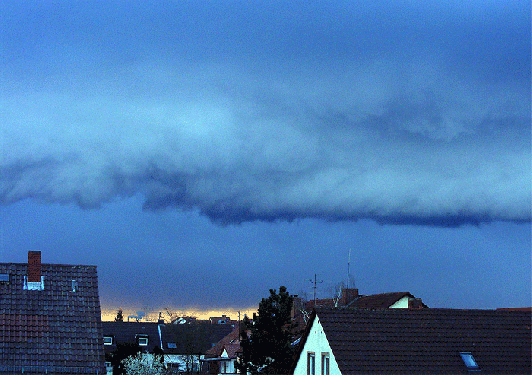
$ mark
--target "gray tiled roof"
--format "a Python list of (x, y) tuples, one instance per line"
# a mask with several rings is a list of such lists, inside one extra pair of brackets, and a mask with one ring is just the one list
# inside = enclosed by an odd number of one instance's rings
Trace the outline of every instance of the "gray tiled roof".
[[(67, 374), (104, 374), (105, 369), (100, 305), (98, 291), (98, 282), (96, 266), (42, 264), (41, 271), (44, 281), (44, 290), (23, 290), (24, 278), (27, 274), (28, 264), (0, 263), (0, 274), (9, 274), (9, 282), (0, 282), (0, 374), (30, 373)], [(72, 291), (72, 280), (76, 281), (76, 291)]]
[[(162, 327), (162, 331), (164, 346), (164, 352), (168, 354), (204, 354), (233, 330), (233, 326), (228, 324), (193, 323), (189, 324), (167, 324)], [(172, 342), (176, 344), (176, 349), (168, 348), (168, 343)]]
[[(140, 348), (144, 352), (153, 352), (156, 346), (163, 349), (165, 354), (203, 354), (233, 329), (232, 325), (215, 324), (196, 322), (188, 324), (160, 324), (153, 322), (112, 322), (106, 321), (101, 323), (103, 324), (104, 336), (113, 336), (113, 345), (105, 345), (105, 352), (110, 353), (117, 349), (117, 344), (122, 344), (129, 343), (133, 344), (137, 343), (137, 335), (142, 334), (147, 335), (149, 338), (147, 346)], [(168, 346), (169, 342), (175, 344), (175, 348)]]
[(316, 312), (343, 375), (375, 373), (384, 374), (464, 374), (469, 373), (460, 356), (459, 352), (471, 352), (479, 366), (482, 374), (531, 374), (531, 311), (468, 310), (446, 309), (421, 309), (417, 310), (399, 309), (366, 310), (340, 309), (317, 309)]
[(161, 348), (160, 336), (158, 323), (154, 322), (124, 322), (104, 321), (102, 323), (104, 335), (113, 337), (112, 345), (105, 345), (105, 350), (107, 354), (117, 349), (117, 344), (138, 344), (138, 337), (142, 335), (148, 338), (148, 345), (139, 348), (144, 352), (152, 353), (156, 347)]
[[(414, 296), (408, 292), (393, 292), (389, 293), (385, 293), (370, 295), (360, 296), (348, 305), (353, 308), (370, 309), (383, 309), (388, 308), (403, 298), (408, 297), (414, 299)], [(419, 300), (417, 300), (417, 307), (428, 307)]]
[(206, 357), (211, 358), (219, 357), (222, 353), (225, 346), (228, 345), (232, 345), (237, 344), (240, 348), (240, 327), (236, 326), (230, 333), (221, 339), (218, 343), (210, 349), (206, 351)]

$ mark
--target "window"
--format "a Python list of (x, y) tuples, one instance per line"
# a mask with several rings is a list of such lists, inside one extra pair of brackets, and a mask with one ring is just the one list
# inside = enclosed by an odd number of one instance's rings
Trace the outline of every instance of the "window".
[(72, 280), (72, 292), (76, 292), (78, 288), (78, 284), (77, 280)]
[(321, 375), (329, 375), (330, 359), (329, 353), (322, 353), (321, 358)]
[(103, 339), (104, 345), (112, 345), (113, 343), (113, 336), (104, 336), (104, 341)]
[(471, 352), (460, 352), (462, 359), (468, 370), (479, 370), (479, 367), (474, 358)]
[(139, 346), (147, 346), (148, 344), (148, 335), (139, 334), (138, 336), (137, 334), (137, 342)]
[(172, 342), (168, 342), (167, 345), (168, 348), (171, 349), (176, 349), (177, 347), (176, 343)]
[(41, 276), (41, 281), (39, 282), (32, 282), (28, 281), (28, 278), (25, 274), (23, 282), (23, 289), (26, 290), (44, 290), (44, 276)]
[(313, 352), (307, 352), (307, 375), (315, 375), (315, 353)]

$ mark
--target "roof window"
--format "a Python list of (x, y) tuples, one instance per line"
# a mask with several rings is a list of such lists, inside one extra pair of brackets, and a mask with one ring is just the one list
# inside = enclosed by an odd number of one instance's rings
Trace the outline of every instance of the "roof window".
[(40, 276), (41, 281), (39, 282), (29, 281), (28, 275), (27, 277), (25, 274), (23, 282), (23, 289), (26, 290), (44, 290), (44, 276)]
[(0, 274), (0, 283), (9, 283), (10, 279), (9, 274)]
[(113, 336), (104, 336), (104, 345), (113, 345)]
[(176, 343), (172, 342), (168, 342), (167, 345), (168, 348), (171, 349), (176, 349), (177, 347)]
[(474, 358), (471, 352), (460, 352), (462, 359), (468, 370), (473, 370), (471, 371), (478, 370), (479, 370), (479, 367)]
[(143, 334), (139, 334), (138, 336), (137, 334), (137, 342), (139, 346), (147, 346), (148, 344), (148, 335)]

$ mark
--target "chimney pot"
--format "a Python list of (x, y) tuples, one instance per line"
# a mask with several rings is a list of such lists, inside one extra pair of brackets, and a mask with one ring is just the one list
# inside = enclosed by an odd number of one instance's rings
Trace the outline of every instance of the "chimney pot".
[(41, 251), (28, 251), (28, 282), (41, 282)]

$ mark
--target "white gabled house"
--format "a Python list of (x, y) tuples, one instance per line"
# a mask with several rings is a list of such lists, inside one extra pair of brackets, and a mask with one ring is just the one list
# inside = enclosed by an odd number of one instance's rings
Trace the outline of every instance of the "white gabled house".
[(241, 350), (240, 343), (240, 328), (236, 327), (233, 331), (226, 336), (212, 348), (207, 351), (204, 359), (202, 359), (203, 364), (202, 369), (203, 373), (211, 375), (232, 374), (238, 374), (240, 373), (236, 366), (236, 363), (238, 359), (238, 354)]
[(318, 316), (314, 318), (312, 324), (307, 332), (303, 349), (297, 364), (293, 373), (293, 375), (314, 375), (318, 374), (327, 375), (341, 375), (341, 373), (334, 355), (328, 341)]

